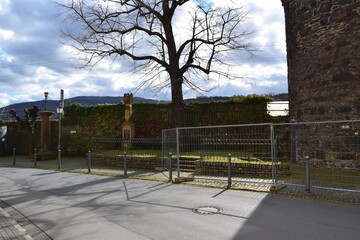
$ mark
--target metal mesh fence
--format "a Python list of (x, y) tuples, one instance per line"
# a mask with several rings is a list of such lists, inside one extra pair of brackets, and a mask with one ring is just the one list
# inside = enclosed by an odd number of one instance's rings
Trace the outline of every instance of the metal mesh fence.
[[(244, 184), (259, 184), (263, 186), (276, 185), (300, 186), (307, 190), (314, 189), (339, 190), (360, 193), (360, 121), (339, 121), (335, 122), (324, 122), (302, 123), (241, 125), (185, 128), (180, 128), (163, 131), (163, 152), (174, 152), (175, 163), (173, 167), (177, 172), (177, 177), (186, 177), (190, 176), (200, 180), (213, 181), (213, 184), (227, 185), (230, 180), (233, 187), (235, 183)], [(167, 139), (171, 139), (171, 143), (166, 143)]]
[[(91, 148), (87, 156), (71, 158), (67, 157), (62, 158), (60, 164), (55, 151), (52, 160), (42, 161), (35, 161), (34, 154), (27, 157), (22, 157), (15, 153), (0, 159), (0, 164), (57, 169), (63, 169), (82, 172), (96, 172), (107, 175), (116, 176), (127, 176), (165, 181), (187, 178), (197, 184), (215, 186), (268, 191), (273, 186), (287, 186), (282, 191), (291, 193), (303, 191), (328, 195), (330, 191), (337, 191), (338, 195), (355, 194), (360, 202), (360, 120), (350, 121), (299, 123), (237, 125), (204, 127), (180, 128), (162, 130), (162, 139), (141, 138), (131, 139), (109, 138), (92, 138), (90, 144)], [(346, 199), (354, 196), (346, 195)]]
[(278, 179), (290, 185), (306, 185), (306, 161), (308, 158), (309, 172), (309, 183), (312, 188), (337, 189), (347, 191), (360, 191), (360, 121), (343, 121), (339, 122), (324, 122), (302, 123), (278, 124), (275, 126), (276, 152), (277, 160), (289, 163), (291, 170), (291, 174), (284, 176), (279, 176)]
[(162, 147), (163, 143), (162, 139), (152, 138), (136, 138), (132, 139), (114, 138), (91, 138), (91, 144), (92, 148), (87, 157), (91, 159), (91, 168), (109, 168), (118, 170), (118, 174), (124, 176), (131, 176), (132, 178), (151, 179), (164, 181), (168, 181), (169, 177), (165, 167), (167, 163), (167, 158), (163, 157)]
[(229, 185), (228, 178), (231, 174), (232, 188), (238, 183), (255, 185), (253, 184), (269, 185), (272, 181), (273, 174), (272, 169), (273, 160), (272, 153), (271, 124), (256, 124), (254, 125), (239, 125), (227, 126), (205, 127), (180, 128), (163, 131), (163, 139), (172, 139), (171, 150), (167, 148), (168, 144), (164, 144), (164, 151), (169, 152), (173, 152), (174, 161), (173, 168), (176, 171), (177, 177), (191, 177), (206, 184), (213, 185), (225, 186)]

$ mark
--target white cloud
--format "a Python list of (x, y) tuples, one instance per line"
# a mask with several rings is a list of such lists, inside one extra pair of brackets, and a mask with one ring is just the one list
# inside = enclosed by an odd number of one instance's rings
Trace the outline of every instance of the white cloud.
[(15, 36), (14, 32), (10, 30), (8, 30), (0, 29), (0, 40), (5, 41), (12, 41), (16, 38), (13, 36)]
[(8, 11), (10, 3), (11, 0), (1, 0), (0, 3), (0, 14), (4, 13), (4, 12)]

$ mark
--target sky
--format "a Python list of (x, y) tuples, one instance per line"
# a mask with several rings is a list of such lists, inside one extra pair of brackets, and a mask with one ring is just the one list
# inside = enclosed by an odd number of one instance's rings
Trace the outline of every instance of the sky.
[[(130, 67), (120, 60), (115, 62), (110, 59), (105, 59), (92, 68), (78, 69), (83, 64), (78, 60), (79, 53), (72, 49), (61, 34), (61, 30), (70, 27), (68, 23), (63, 21), (64, 16), (51, 0), (0, 0), (0, 107), (15, 103), (40, 100), (44, 98), (44, 92), (49, 92), (49, 100), (56, 100), (60, 98), (60, 89), (64, 89), (66, 98), (78, 96), (121, 96), (125, 93), (133, 92), (135, 96), (157, 99), (171, 100), (170, 89), (166, 88), (161, 91), (150, 90), (146, 88), (135, 91), (141, 80), (138, 76), (130, 71)], [(284, 13), (280, 0), (235, 0), (236, 5), (242, 2), (248, 12), (248, 20), (244, 23), (244, 27), (253, 32), (249, 40), (257, 50), (254, 56), (245, 53), (239, 56), (239, 64), (235, 69), (244, 78), (233, 80), (219, 78), (207, 84), (209, 92), (184, 91), (185, 99), (200, 96), (231, 96), (238, 95), (287, 93), (287, 74)], [(225, 0), (205, 0), (213, 6), (224, 4)]]

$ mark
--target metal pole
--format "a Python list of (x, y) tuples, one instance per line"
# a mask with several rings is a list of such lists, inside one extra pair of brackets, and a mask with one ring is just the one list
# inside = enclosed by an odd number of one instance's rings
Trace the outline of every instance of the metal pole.
[(169, 153), (168, 156), (169, 172), (169, 180), (171, 183), (172, 179), (172, 153)]
[(307, 156), (305, 157), (306, 165), (306, 182), (305, 191), (308, 193), (310, 193), (311, 189), (310, 191), (310, 176), (309, 161), (309, 156)]
[(91, 151), (88, 151), (88, 173), (92, 172), (91, 171)]
[(59, 112), (59, 116), (58, 137), (58, 170), (62, 169), (61, 168), (61, 123), (62, 113), (64, 106), (64, 91), (62, 88), (60, 91), (60, 101)]
[(13, 148), (13, 164), (15, 167), (16, 163), (16, 148)]
[(64, 106), (64, 91), (62, 88), (60, 91), (60, 97), (61, 103), (60, 103), (63, 108)]
[(34, 167), (37, 167), (37, 160), (36, 151), (36, 147), (34, 150)]
[(127, 176), (127, 159), (126, 154), (128, 153), (124, 152), (124, 175)]
[(58, 170), (62, 169), (61, 168), (61, 147), (59, 143), (58, 148)]
[(164, 129), (162, 129), (162, 144), (161, 149), (162, 147), (161, 152), (162, 159), (161, 163), (161, 167), (164, 168), (164, 158), (165, 160), (164, 151), (164, 137), (165, 133), (164, 135)]
[(276, 162), (275, 151), (275, 146), (276, 142), (275, 141), (274, 126), (272, 122), (270, 125), (270, 131), (271, 147), (271, 151), (272, 169), (272, 184), (275, 185), (277, 184), (276, 177), (276, 167), (275, 160)]
[(61, 113), (59, 113), (59, 125), (58, 129), (59, 127), (58, 136), (58, 170), (62, 169), (61, 168)]
[(179, 157), (180, 159), (179, 148), (179, 130), (180, 129), (176, 128), (176, 142), (177, 158), (177, 174), (179, 178), (180, 176), (180, 161)]
[(228, 154), (228, 183), (227, 187), (230, 188), (232, 184), (232, 178), (231, 180), (232, 176), (231, 160), (231, 154)]

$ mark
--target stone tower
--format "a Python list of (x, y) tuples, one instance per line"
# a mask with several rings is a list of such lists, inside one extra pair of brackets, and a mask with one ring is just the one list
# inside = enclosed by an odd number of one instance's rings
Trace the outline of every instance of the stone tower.
[(360, 119), (360, 0), (281, 0), (285, 11), (287, 51), (290, 107), (290, 117), (298, 122), (309, 121), (338, 120), (349, 119)]

